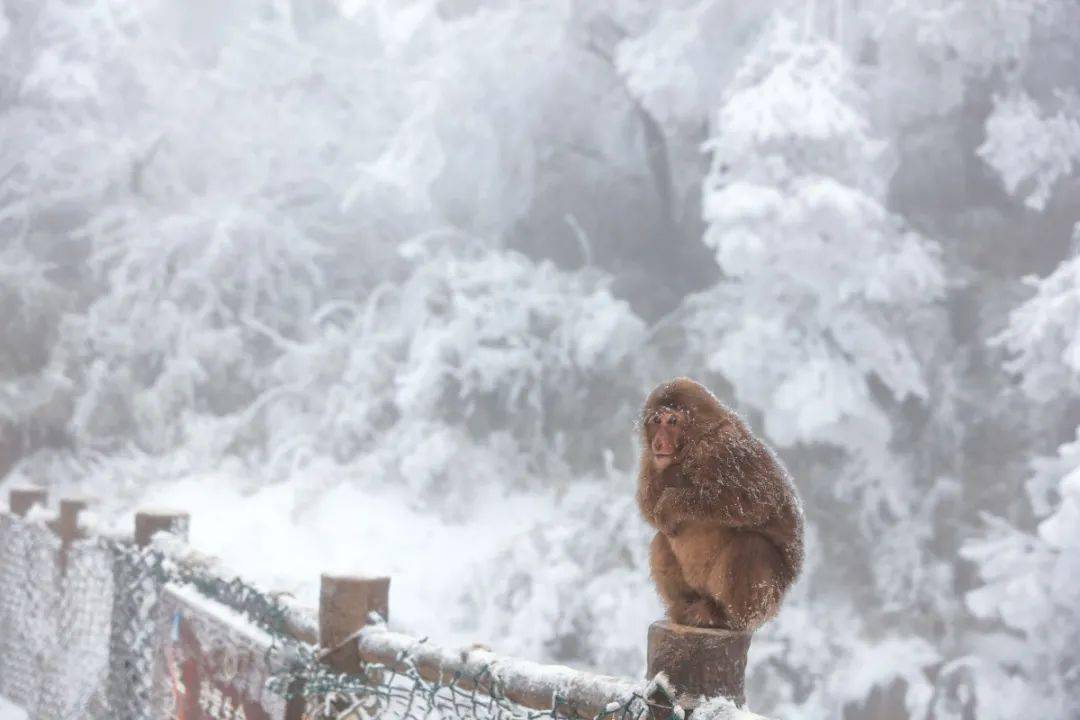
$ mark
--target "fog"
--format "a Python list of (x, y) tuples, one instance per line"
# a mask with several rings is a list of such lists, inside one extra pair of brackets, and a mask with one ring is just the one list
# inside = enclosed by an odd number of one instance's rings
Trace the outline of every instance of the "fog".
[(1070, 1), (840, 0), (810, 3), (720, 0), (234, 0), (0, 0), (0, 476), (5, 487), (30, 484), (91, 498), (102, 527), (126, 529), (136, 507), (168, 505), (192, 512), (192, 543), (266, 586), (313, 602), (320, 571), (391, 574), (395, 626), (444, 641), (483, 641), (501, 652), (637, 677), (644, 668), (645, 627), (661, 614), (646, 563), (650, 535), (633, 502), (638, 454), (635, 415), (651, 387), (678, 374), (700, 379), (779, 452), (801, 493), (807, 524), (806, 568), (777, 618), (754, 635), (746, 694), (754, 712), (780, 718), (1066, 718), (1080, 715), (1080, 96), (1080, 6)]

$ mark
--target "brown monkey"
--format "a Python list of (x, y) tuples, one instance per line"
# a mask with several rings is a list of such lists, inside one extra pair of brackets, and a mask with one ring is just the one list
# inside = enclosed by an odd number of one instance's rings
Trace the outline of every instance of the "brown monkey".
[(683, 624), (746, 631), (754, 630), (777, 613), (782, 596), (797, 577), (803, 558), (803, 521), (801, 507), (788, 473), (773, 452), (755, 437), (736, 414), (721, 404), (704, 386), (684, 377), (660, 384), (647, 398), (641, 416), (642, 449), (637, 500), (645, 519), (659, 530), (649, 550), (652, 575), (672, 621)]

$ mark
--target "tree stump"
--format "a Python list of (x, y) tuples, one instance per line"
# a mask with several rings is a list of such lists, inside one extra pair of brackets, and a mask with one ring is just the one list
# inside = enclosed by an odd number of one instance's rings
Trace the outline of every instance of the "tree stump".
[(675, 691), (679, 705), (691, 710), (701, 698), (727, 697), (741, 707), (745, 702), (744, 680), (747, 655), (752, 635), (726, 630), (691, 627), (664, 620), (652, 623), (648, 632), (648, 678), (662, 672), (666, 675)]

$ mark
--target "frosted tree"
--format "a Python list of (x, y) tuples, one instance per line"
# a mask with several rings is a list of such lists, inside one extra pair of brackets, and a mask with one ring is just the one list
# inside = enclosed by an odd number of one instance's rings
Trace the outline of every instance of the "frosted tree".
[(1059, 109), (1052, 115), (1045, 114), (1031, 97), (1022, 92), (1011, 95), (999, 95), (994, 98), (994, 109), (986, 123), (987, 140), (979, 147), (979, 155), (998, 172), (1008, 193), (1023, 197), (1025, 205), (1035, 210), (1043, 210), (1056, 183), (1063, 177), (1069, 176), (1080, 161), (1080, 99), (1074, 94), (1058, 96)]
[(67, 384), (64, 379), (46, 368), (47, 359), (57, 334), (60, 316), (71, 300), (71, 292), (51, 279), (55, 268), (25, 244), (29, 232), (19, 219), (9, 217), (0, 222), (9, 240), (0, 242), (0, 313), (5, 319), (0, 328), (0, 428), (0, 473), (6, 472), (20, 454), (43, 442), (61, 442), (62, 438), (48, 436), (62, 432), (66, 413)]
[(90, 305), (85, 314), (68, 318), (55, 360), (80, 388), (72, 422), (77, 438), (92, 445), (110, 446), (133, 439), (146, 452), (164, 452), (189, 441), (187, 421), (194, 414), (227, 415), (245, 408), (261, 385), (260, 369), (274, 354), (258, 347), (270, 336), (290, 331), (313, 310), (312, 286), (321, 280), (314, 260), (319, 248), (301, 239), (261, 240), (258, 235), (267, 233), (266, 221), (233, 218), (193, 217), (175, 220), (157, 229), (149, 243), (138, 240), (131, 227), (113, 242), (99, 241), (99, 250), (92, 259), (109, 291)]
[[(248, 77), (268, 56), (293, 58), (300, 67), (303, 49), (277, 15), (246, 26), (234, 18), (206, 37), (164, 36), (154, 32), (157, 8), (127, 13), (116, 35), (133, 57), (117, 56), (128, 82), (151, 101), (131, 109), (128, 145), (118, 159), (89, 151), (84, 165), (99, 163), (108, 182), (95, 216), (74, 230), (75, 237), (91, 245), (85, 268), (102, 293), (68, 319), (53, 363), (72, 379), (77, 397), (71, 422), (76, 439), (92, 447), (113, 449), (132, 440), (141, 451), (160, 454), (184, 444), (195, 416), (224, 416), (244, 408), (260, 385), (259, 368), (273, 353), (265, 351), (266, 335), (297, 333), (312, 311), (322, 276), (316, 261), (323, 251), (311, 233), (311, 224), (328, 219), (305, 197), (326, 167), (316, 161), (318, 150), (305, 143), (324, 143), (327, 131), (310, 133), (311, 114), (294, 111), (305, 103), (298, 75), (275, 74), (277, 86), (254, 86)], [(112, 113), (122, 113), (132, 87), (105, 90), (103, 103)], [(247, 84), (251, 95), (238, 103), (232, 87)], [(165, 60), (154, 56), (158, 46), (173, 46), (176, 51)], [(294, 178), (285, 178), (275, 171), (275, 164), (290, 164)], [(102, 71), (111, 58), (97, 56), (95, 70)], [(199, 96), (176, 91), (184, 87), (201, 87)], [(252, 125), (258, 114), (278, 121)], [(262, 151), (274, 143), (273, 154)]]
[[(978, 565), (984, 585), (968, 595), (968, 605), (977, 616), (998, 622), (999, 631), (980, 639), (972, 655), (953, 662), (950, 672), (969, 674), (980, 717), (1007, 718), (1027, 714), (1049, 717), (1068, 717), (1080, 712), (1080, 703), (1074, 690), (1080, 670), (1080, 499), (1080, 427), (1074, 439), (1061, 445), (1054, 456), (1034, 459), (1026, 487), (1035, 527), (1016, 526), (1001, 518), (989, 516), (985, 535), (964, 545), (964, 555)], [(1009, 368), (1021, 376), (1023, 390), (1037, 402), (1060, 400), (1063, 390), (1075, 406), (1080, 396), (1080, 255), (1074, 255), (1046, 277), (1033, 282), (1036, 294), (1012, 312), (1007, 329), (997, 339), (1014, 355)]]
[[(70, 412), (70, 385), (61, 374), (47, 366), (64, 312), (77, 305), (87, 291), (80, 265), (86, 251), (72, 237), (72, 231), (91, 216), (108, 185), (109, 167), (123, 151), (110, 142), (109, 123), (98, 93), (112, 82), (123, 83), (123, 72), (105, 78), (95, 73), (94, 54), (110, 57), (117, 51), (117, 36), (111, 32), (95, 32), (94, 21), (98, 8), (94, 3), (70, 7), (63, 3), (26, 3), (15, 0), (0, 6), (0, 93), (5, 97), (0, 112), (0, 132), (6, 137), (0, 152), (0, 309), (0, 406), (0, 474), (20, 456), (40, 446), (55, 446), (67, 443), (66, 419)], [(83, 159), (95, 155), (106, 162), (96, 165)]]
[[(928, 484), (918, 484), (903, 460), (891, 451), (894, 409), (906, 402), (926, 402), (929, 382), (923, 369), (920, 344), (934, 335), (936, 302), (943, 296), (944, 280), (937, 247), (888, 210), (884, 200), (892, 165), (887, 144), (875, 138), (865, 110), (866, 97), (838, 46), (805, 32), (784, 18), (777, 18), (737, 71), (716, 114), (709, 147), (713, 164), (704, 184), (705, 240), (724, 276), (717, 286), (688, 300), (686, 325), (711, 370), (731, 384), (738, 402), (760, 412), (768, 437), (783, 446), (824, 446), (843, 450), (844, 461), (823, 477), (802, 476), (803, 494), (813, 497), (816, 482), (828, 482), (839, 502), (856, 502), (848, 531), (822, 530), (820, 550), (842, 564), (853, 565), (849, 532), (877, 538), (860, 571), (874, 576), (879, 593), (860, 602), (884, 606), (912, 602), (920, 590), (933, 528), (925, 519), (937, 496)], [(926, 696), (925, 680), (909, 697)], [(893, 670), (882, 668), (881, 683), (891, 679)]]
[[(306, 457), (329, 453), (345, 462), (380, 463), (382, 472), (414, 487), (420, 500), (437, 499), (442, 503), (477, 486), (526, 487), (538, 477), (600, 465), (604, 449), (625, 443), (626, 435), (612, 417), (630, 425), (633, 408), (600, 389), (600, 385), (632, 386), (636, 352), (644, 337), (644, 324), (605, 287), (609, 279), (593, 271), (563, 272), (547, 262), (536, 263), (518, 252), (493, 249), (478, 241), (436, 232), (401, 246), (411, 271), (400, 284), (384, 284), (362, 303), (329, 302), (314, 314), (314, 324), (320, 329), (310, 342), (293, 344), (275, 364), (276, 387), (292, 388), (289, 393), (274, 391), (266, 409), (282, 439), (279, 447), (292, 447)], [(584, 425), (593, 429), (588, 435), (572, 431)], [(466, 478), (457, 467), (472, 468)]]
[[(783, 446), (804, 443), (837, 444), (868, 462), (886, 458), (891, 430), (886, 410), (875, 397), (875, 382), (894, 403), (927, 399), (927, 382), (919, 363), (918, 342), (944, 285), (936, 247), (887, 210), (884, 204), (886, 147), (874, 138), (859, 105), (865, 100), (837, 48), (824, 41), (802, 40), (797, 27), (781, 19), (740, 69), (717, 116), (711, 148), (714, 163), (705, 183), (706, 241), (726, 277), (715, 289), (691, 299), (689, 327), (700, 334), (699, 347), (709, 349), (709, 367), (731, 381), (739, 400), (761, 410), (768, 435)], [(868, 493), (864, 507), (901, 511), (910, 501), (895, 484), (903, 475), (869, 472), (846, 478), (852, 493)]]
[[(655, 121), (666, 149), (665, 157), (657, 158), (671, 178), (672, 202), (677, 206), (692, 208), (697, 216), (701, 180), (703, 171), (701, 145), (707, 138), (708, 118), (721, 100), (742, 58), (758, 38), (779, 2), (738, 3), (727, 0), (692, 0), (655, 6), (635, 6), (639, 13), (631, 13), (624, 7), (623, 13), (629, 17), (616, 17), (628, 34), (614, 52), (616, 66), (628, 89)], [(701, 228), (694, 224), (695, 242)]]
[[(179, 23), (168, 6), (50, 3), (14, 11), (13, 33), (2, 46), (16, 70), (23, 100), (1, 118), (20, 140), (8, 184), (9, 209), (26, 232), (46, 239), (38, 254), (62, 257), (70, 286), (83, 291), (79, 304), (60, 326), (47, 373), (64, 380), (67, 432), (83, 452), (173, 454), (174, 470), (147, 473), (169, 475), (212, 463), (224, 453), (258, 457), (261, 437), (236, 434), (251, 420), (242, 413), (264, 388), (262, 370), (278, 353), (282, 338), (302, 336), (322, 293), (347, 283), (355, 294), (371, 288), (373, 273), (362, 269), (339, 275), (339, 260), (359, 253), (378, 258), (385, 212), (364, 212), (382, 201), (376, 193), (343, 212), (338, 188), (345, 187), (373, 148), (349, 140), (356, 130), (347, 109), (365, 99), (356, 91), (383, 68), (358, 75), (339, 60), (340, 41), (318, 55), (311, 48), (325, 28), (296, 21), (281, 3), (256, 4), (214, 17), (197, 13)], [(388, 134), (372, 121), (365, 137), (373, 144)], [(314, 99), (337, 101), (344, 112), (328, 113)]]
[[(1048, 276), (1040, 279), (1028, 278), (1028, 284), (1034, 288), (1035, 294), (1011, 313), (1007, 329), (993, 340), (997, 344), (1002, 344), (1014, 354), (1007, 368), (1021, 378), (1023, 390), (1036, 401), (1047, 402), (1060, 398), (1063, 392), (1070, 398), (1080, 394), (1080, 333), (1076, 321), (1080, 313), (1080, 255), (1066, 259)], [(1080, 242), (1080, 225), (1074, 232), (1074, 245)]]
[[(1080, 12), (1075, 4), (1059, 0), (995, 3), (908, 0), (889, 4), (888, 11), (861, 14), (856, 21), (853, 41), (862, 41), (875, 58), (875, 64), (888, 65), (892, 72), (876, 72), (869, 81), (878, 105), (875, 113), (911, 138), (932, 135), (942, 120), (958, 128), (977, 116), (986, 136), (971, 149), (998, 175), (1006, 191), (1037, 212), (1044, 209), (1059, 181), (1073, 173), (1080, 151), (1080, 116), (1074, 72)], [(988, 114), (983, 107), (984, 102), (993, 105)]]
[[(364, 305), (377, 279), (409, 272), (391, 244), (423, 227), (452, 225), (498, 238), (521, 220), (533, 201), (537, 177), (550, 184), (563, 168), (538, 170), (538, 159), (565, 152), (582, 137), (606, 136), (605, 122), (628, 104), (624, 101), (572, 123), (564, 122), (566, 103), (587, 104), (597, 78), (612, 71), (594, 58), (582, 73), (569, 4), (447, 13), (437, 4), (297, 7), (269, 1), (181, 13), (167, 3), (140, 7), (91, 2), (70, 13), (62, 2), (17, 10), (3, 49), (13, 60), (9, 80), (42, 97), (6, 117), (21, 148), (44, 147), (46, 157), (23, 151), (38, 182), (13, 186), (14, 203), (42, 202), (53, 184), (79, 193), (71, 202), (85, 210), (65, 231), (83, 248), (77, 266), (88, 291), (65, 324), (49, 372), (70, 379), (69, 430), (87, 450), (110, 452), (131, 443), (141, 452), (212, 458), (226, 451), (260, 456), (267, 419), (288, 387), (266, 393), (264, 368), (319, 339), (335, 304)], [(521, 372), (513, 387), (484, 388), (491, 396), (508, 393), (507, 407), (564, 402), (547, 385), (526, 386), (541, 377), (529, 362), (554, 362), (554, 355), (532, 358), (520, 353), (504, 361), (507, 373)], [(414, 403), (435, 403), (455, 378), (429, 377), (426, 362), (410, 371)], [(483, 384), (493, 353), (473, 356), (468, 382)], [(589, 240), (576, 221), (560, 224), (589, 262)], [(608, 351), (559, 349), (560, 358), (588, 365)], [(59, 114), (77, 131), (41, 132)], [(407, 415), (417, 436), (427, 407)], [(530, 328), (522, 315), (535, 343), (548, 339), (549, 327)], [(449, 448), (462, 430), (439, 426)], [(275, 463), (287, 456), (296, 439), (272, 452)], [(508, 55), (527, 72), (504, 73)], [(616, 159), (626, 145), (612, 141), (606, 154)], [(535, 429), (527, 444), (534, 447), (543, 433)], [(575, 432), (565, 442), (585, 446)]]

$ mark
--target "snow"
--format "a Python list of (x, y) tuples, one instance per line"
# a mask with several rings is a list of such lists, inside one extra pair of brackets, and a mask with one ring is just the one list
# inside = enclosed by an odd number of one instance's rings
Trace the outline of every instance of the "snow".
[(587, 714), (595, 714), (610, 703), (627, 700), (636, 692), (641, 692), (646, 682), (583, 672), (563, 666), (546, 664), (499, 655), (483, 649), (469, 648), (454, 650), (425, 642), (418, 643), (415, 637), (390, 631), (379, 624), (362, 629), (357, 638), (361, 658), (393, 666), (399, 658), (408, 656), (422, 673), (433, 672), (450, 676), (458, 674), (465, 678), (478, 677), (490, 672), (509, 699), (542, 711), (550, 707), (551, 698), (557, 695), (573, 699), (576, 706)]
[(196, 613), (205, 618), (210, 618), (227, 633), (242, 638), (244, 642), (249, 642), (258, 650), (264, 650), (273, 647), (275, 642), (272, 635), (251, 622), (243, 613), (204, 596), (194, 588), (170, 583), (165, 586), (163, 594), (175, 607)]
[(762, 716), (738, 707), (727, 698), (715, 698), (695, 708), (693, 717), (702, 720), (768, 720)]
[(474, 515), (466, 522), (448, 522), (411, 508), (407, 492), (379, 486), (365, 487), (345, 482), (325, 487), (312, 476), (292, 483), (267, 486), (243, 492), (244, 478), (218, 475), (187, 479), (150, 492), (146, 503), (184, 509), (191, 514), (190, 541), (196, 549), (219, 558), (226, 567), (242, 569), (244, 577), (265, 587), (293, 593), (300, 604), (317, 608), (320, 573), (391, 577), (390, 613), (392, 626), (450, 643), (480, 640), (498, 643), (498, 638), (476, 638), (452, 629), (453, 608), (462, 591), (462, 578), (491, 562), (501, 547), (527, 532), (538, 519), (555, 512), (551, 499), (538, 494), (502, 498), (495, 488), (478, 496)]
[(28, 720), (26, 712), (1, 696), (0, 697), (0, 720)]

